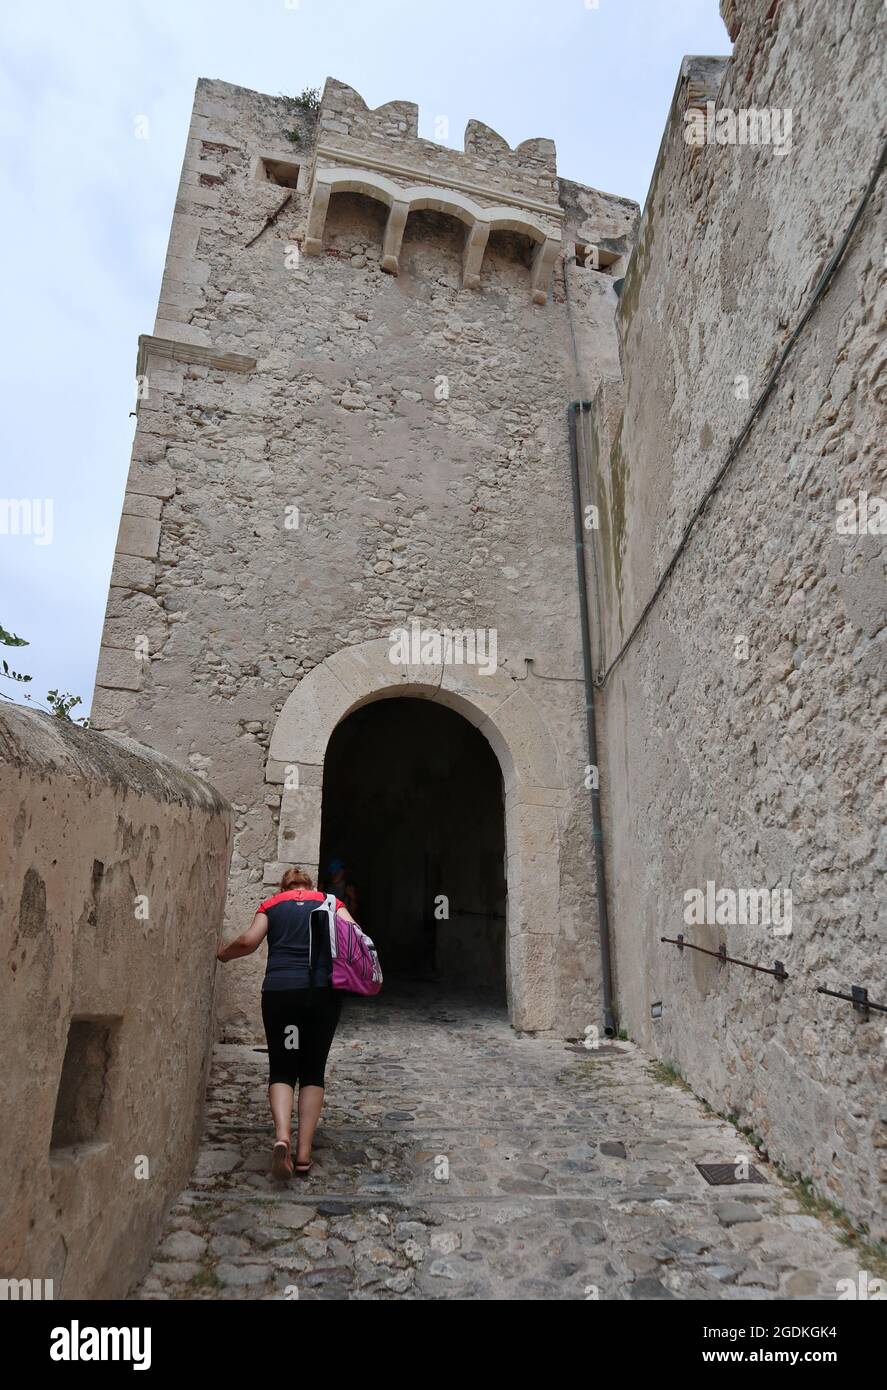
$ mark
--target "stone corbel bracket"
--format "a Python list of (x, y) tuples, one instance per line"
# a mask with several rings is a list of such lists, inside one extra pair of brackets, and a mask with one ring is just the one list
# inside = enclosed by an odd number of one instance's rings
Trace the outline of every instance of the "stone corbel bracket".
[[(466, 194), (455, 189), (425, 184), (402, 186), (374, 169), (317, 167), (312, 184), (303, 252), (308, 255), (320, 256), (331, 195), (335, 192), (356, 192), (380, 201), (390, 209), (383, 239), (381, 266), (386, 271), (397, 276), (404, 230), (410, 212), (431, 209), (449, 214), (466, 224), (467, 229), (463, 260), (463, 288), (479, 289), (481, 266), (490, 233), (495, 230), (506, 230), (529, 236), (536, 244), (531, 273), (531, 293), (534, 304), (546, 303), (552, 269), (562, 246), (560, 231), (525, 209), (506, 205), (483, 206)], [(550, 218), (561, 215), (561, 209), (545, 209)]]
[(256, 368), (258, 359), (234, 352), (222, 353), (212, 347), (147, 335), (139, 335), (136, 374), (137, 378), (145, 377), (148, 356), (152, 355), (174, 361), (204, 365), (235, 372), (248, 373)]

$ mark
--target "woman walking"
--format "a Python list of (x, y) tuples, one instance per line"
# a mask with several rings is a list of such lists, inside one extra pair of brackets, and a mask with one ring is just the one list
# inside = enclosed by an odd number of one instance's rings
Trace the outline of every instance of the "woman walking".
[[(341, 1011), (341, 992), (332, 988), (332, 963), (328, 931), (311, 931), (310, 916), (324, 901), (325, 895), (313, 888), (311, 877), (301, 869), (291, 868), (284, 873), (278, 892), (260, 905), (250, 927), (241, 936), (218, 951), (218, 961), (225, 962), (251, 955), (267, 936), (268, 958), (262, 989), (262, 1011), (269, 1056), (269, 1098), (275, 1129), (271, 1168), (273, 1177), (286, 1181), (295, 1172), (303, 1177), (310, 1172), (312, 1143), (324, 1100), (325, 1066)], [(291, 1128), (295, 1088), (299, 1087), (297, 1146), (294, 1166), (291, 1151)], [(337, 913), (353, 921), (343, 902), (336, 900)]]

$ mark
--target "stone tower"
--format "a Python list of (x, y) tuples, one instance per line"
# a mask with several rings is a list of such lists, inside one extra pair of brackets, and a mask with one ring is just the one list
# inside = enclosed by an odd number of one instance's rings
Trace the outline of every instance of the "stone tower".
[[(600, 980), (566, 405), (620, 376), (614, 309), (639, 210), (634, 203), (559, 179), (551, 140), (529, 139), (514, 149), (481, 122), (469, 121), (461, 151), (417, 137), (417, 107), (398, 101), (370, 110), (352, 88), (329, 79), (318, 107), (203, 79), (198, 84), (154, 332), (140, 339), (138, 421), (106, 615), (93, 715), (96, 728), (127, 731), (210, 778), (238, 814), (228, 907), (231, 926), (243, 927), (289, 863), (322, 873), (329, 857), (345, 857), (360, 899), (358, 915), (376, 938), (384, 961), (455, 984), (469, 978), (506, 998), (516, 1027), (570, 1033), (600, 1021)], [(228, 1036), (249, 1036), (257, 1005), (256, 972), (241, 971), (219, 1008)]]

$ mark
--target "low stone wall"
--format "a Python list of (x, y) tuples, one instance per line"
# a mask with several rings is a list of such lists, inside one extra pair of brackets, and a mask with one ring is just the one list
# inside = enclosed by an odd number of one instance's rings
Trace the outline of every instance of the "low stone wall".
[(198, 1141), (211, 1035), (215, 953), (220, 931), (230, 850), (229, 807), (211, 786), (131, 740), (98, 734), (34, 711), (12, 706), (0, 708), (0, 934), (5, 973), (0, 1014), (3, 1125), (0, 1138), (0, 1279), (42, 1281), (31, 1296), (48, 1296), (43, 1280), (53, 1280), (52, 1297), (122, 1298), (145, 1269), (169, 1201), (188, 1179)]

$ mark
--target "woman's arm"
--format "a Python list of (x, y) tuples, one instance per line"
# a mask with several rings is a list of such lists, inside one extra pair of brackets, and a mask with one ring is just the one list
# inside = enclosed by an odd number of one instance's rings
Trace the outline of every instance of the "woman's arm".
[(266, 937), (268, 929), (268, 916), (262, 912), (257, 912), (250, 927), (236, 939), (226, 945), (219, 948), (217, 954), (218, 960), (223, 963), (252, 954)]

